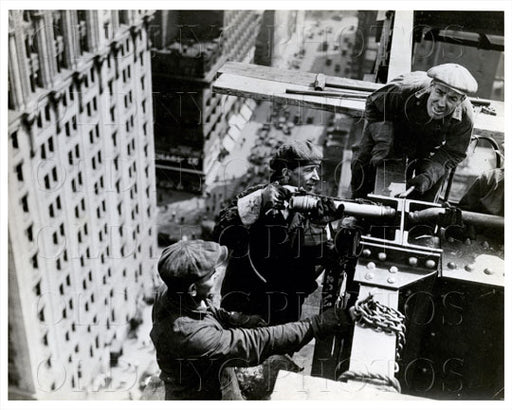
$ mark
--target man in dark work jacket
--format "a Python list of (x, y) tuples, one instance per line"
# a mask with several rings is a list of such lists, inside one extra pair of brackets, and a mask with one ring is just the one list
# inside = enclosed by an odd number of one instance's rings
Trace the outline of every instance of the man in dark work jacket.
[(407, 185), (416, 188), (410, 198), (434, 201), (437, 195), (448, 170), (455, 167), (465, 158), (473, 127), (473, 115), (472, 106), (465, 94), (477, 92), (477, 83), (468, 70), (457, 64), (444, 64), (434, 67), (426, 72), (414, 72), (400, 76), (370, 95), (367, 100), (365, 111), (366, 122), (359, 146), (355, 148), (352, 163), (352, 191), (354, 199), (364, 197), (373, 190), (376, 167), (383, 164), (388, 158), (406, 158), (408, 162)]
[(221, 400), (220, 374), (225, 367), (257, 365), (273, 354), (294, 353), (314, 337), (322, 337), (340, 331), (349, 322), (342, 310), (330, 310), (306, 320), (275, 326), (266, 326), (260, 317), (241, 314), (214, 307), (210, 301), (212, 297), (211, 293), (217, 279), (217, 270), (227, 260), (228, 254), (227, 248), (216, 243), (199, 240), (179, 241), (163, 250), (157, 269), (165, 285), (159, 290), (153, 310), (153, 327), (150, 335), (156, 349), (158, 364), (161, 370), (160, 378), (165, 382), (165, 400)]
[(270, 183), (250, 187), (238, 195), (231, 204), (220, 212), (214, 231), (214, 239), (232, 251), (221, 290), (222, 298), (221, 306), (229, 310), (236, 310), (248, 314), (259, 314), (270, 324), (279, 324), (296, 321), (300, 318), (304, 299), (315, 290), (317, 273), (315, 267), (321, 264), (328, 251), (325, 243), (326, 237), (324, 230), (330, 216), (335, 219), (340, 217), (335, 213), (319, 214), (332, 208), (332, 203), (322, 202), (314, 215), (290, 210), (283, 205), (289, 198), (292, 189), (302, 189), (306, 192), (312, 191), (320, 180), (319, 173), (322, 155), (319, 149), (309, 141), (290, 140), (276, 150), (270, 162), (271, 174)]

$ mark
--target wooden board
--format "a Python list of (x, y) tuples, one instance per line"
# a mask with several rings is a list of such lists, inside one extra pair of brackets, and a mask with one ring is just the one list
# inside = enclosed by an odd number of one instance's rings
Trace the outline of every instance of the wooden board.
[[(246, 77), (239, 75), (224, 73), (214, 83), (212, 88), (213, 92), (247, 98), (253, 98), (257, 100), (262, 100), (271, 101), (283, 104), (288, 104), (350, 115), (355, 117), (359, 117), (364, 113), (365, 100), (358, 100), (322, 97), (292, 94), (288, 94), (285, 92), (287, 88), (291, 88), (290, 83)], [(307, 85), (293, 85), (293, 89), (298, 89), (306, 91), (311, 88)]]

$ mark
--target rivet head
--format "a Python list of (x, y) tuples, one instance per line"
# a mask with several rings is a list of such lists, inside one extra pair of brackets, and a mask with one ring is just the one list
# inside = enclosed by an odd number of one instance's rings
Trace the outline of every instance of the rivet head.
[(370, 262), (367, 264), (367, 268), (370, 269), (375, 269), (376, 266), (374, 262)]
[(416, 257), (410, 257), (408, 260), (409, 265), (414, 266), (416, 266), (418, 263), (418, 258)]
[(372, 280), (374, 278), (374, 274), (370, 272), (368, 272), (367, 274), (366, 272), (365, 279), (370, 280)]
[(386, 253), (384, 252), (379, 252), (378, 255), (378, 259), (381, 261), (385, 261), (387, 257)]
[(425, 266), (428, 268), (435, 268), (436, 266), (436, 264), (434, 260), (428, 259), (427, 261), (426, 259)]
[(466, 271), (471, 272), (474, 270), (474, 266), (472, 265), (466, 265), (464, 268)]
[(370, 257), (372, 253), (370, 249), (365, 249), (362, 251), (362, 255), (365, 257)]
[(456, 269), (457, 267), (457, 265), (453, 262), (448, 262), (447, 266), (448, 266), (449, 269)]
[(389, 272), (392, 273), (396, 273), (398, 272), (398, 268), (396, 266), (392, 266), (389, 268)]
[(490, 275), (494, 274), (493, 270), (489, 269), (490, 268), (485, 268), (484, 271), (485, 274)]
[(387, 282), (391, 284), (395, 283), (396, 282), (396, 278), (391, 276), (387, 278)]

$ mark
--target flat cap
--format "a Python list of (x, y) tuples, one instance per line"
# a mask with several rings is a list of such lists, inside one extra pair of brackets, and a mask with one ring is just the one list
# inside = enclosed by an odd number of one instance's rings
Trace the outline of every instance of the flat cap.
[(478, 83), (469, 71), (464, 67), (458, 64), (452, 63), (446, 63), (431, 68), (427, 71), (427, 75), (436, 81), (462, 94), (475, 93), (478, 88)]
[(178, 242), (169, 246), (163, 250), (158, 263), (158, 272), (164, 283), (179, 282), (186, 285), (191, 284), (211, 273), (214, 269), (225, 262), (228, 256), (228, 251), (226, 247), (210, 241), (196, 240), (181, 240)]
[(304, 141), (300, 140), (292, 140), (279, 147), (273, 156), (270, 162), (270, 168), (274, 170), (278, 170), (285, 167), (290, 168), (295, 168), (301, 164), (318, 163), (322, 160), (322, 153), (311, 141), (307, 140)]

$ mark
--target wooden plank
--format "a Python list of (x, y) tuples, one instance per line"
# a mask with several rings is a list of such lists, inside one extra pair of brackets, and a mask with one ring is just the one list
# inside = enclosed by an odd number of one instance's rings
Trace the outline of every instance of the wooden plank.
[[(269, 80), (296, 85), (301, 85), (309, 87), (314, 87), (316, 73), (305, 72), (289, 70), (285, 70), (272, 67), (262, 66), (251, 64), (247, 64), (232, 62), (228, 62), (217, 72), (220, 74), (234, 74), (251, 78)], [(337, 87), (352, 86), (362, 87), (371, 91), (378, 89), (384, 85), (370, 82), (325, 75), (326, 83)]]
[(412, 53), (412, 39), (414, 19), (414, 12), (410, 10), (396, 10), (395, 12), (393, 30), (390, 54), (387, 80), (389, 81), (404, 73), (411, 71)]
[[(337, 113), (342, 113), (356, 117), (360, 117), (364, 113), (365, 100), (360, 100), (292, 94), (288, 94), (285, 92), (290, 83), (281, 82), (247, 77), (239, 75), (224, 73), (215, 81), (212, 87), (213, 92), (258, 100), (263, 100), (272, 101), (285, 104), (298, 105), (305, 107), (329, 111)], [(294, 84), (295, 89), (311, 90), (308, 85), (300, 85)]]

